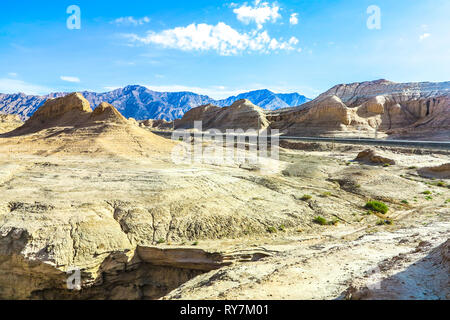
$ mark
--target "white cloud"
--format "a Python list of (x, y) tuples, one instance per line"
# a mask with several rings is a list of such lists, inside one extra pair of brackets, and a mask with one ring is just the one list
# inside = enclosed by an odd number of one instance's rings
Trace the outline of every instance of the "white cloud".
[(150, 22), (150, 18), (146, 16), (142, 18), (134, 18), (133, 16), (129, 16), (127, 17), (122, 17), (115, 19), (115, 20), (111, 22), (114, 23), (118, 25), (127, 25), (138, 26), (143, 25)]
[(246, 3), (232, 11), (236, 14), (238, 20), (246, 24), (253, 22), (257, 24), (258, 28), (261, 29), (263, 24), (269, 21), (274, 22), (281, 17), (280, 12), (279, 14), (280, 8), (276, 3), (271, 5), (266, 2), (260, 2), (260, 0), (256, 0), (253, 6), (249, 5)]
[(46, 87), (25, 82), (20, 80), (14, 79), (4, 78), (0, 78), (0, 92), (3, 93), (10, 94), (22, 92), (26, 94), (35, 95), (40, 95), (47, 94), (54, 91), (54, 90)]
[(142, 37), (135, 34), (129, 34), (123, 35), (133, 42), (145, 44), (156, 44), (168, 48), (177, 49), (185, 51), (207, 51), (212, 50), (216, 51), (221, 55), (235, 55), (244, 52), (252, 52), (267, 53), (279, 50), (295, 50), (294, 45), (299, 42), (294, 36), (287, 42), (280, 39), (271, 38), (266, 31), (254, 31), (247, 33), (241, 33), (231, 27), (220, 21), (217, 25), (199, 24), (191, 24), (185, 27), (178, 27), (171, 29), (164, 30), (160, 32), (149, 31), (146, 36)]
[(7, 74), (12, 77), (17, 77), (18, 75), (18, 74), (14, 72), (11, 72)]
[(419, 36), (419, 40), (422, 41), (431, 36), (431, 34), (429, 33), (425, 33)]
[(292, 15), (291, 13), (290, 19), (289, 21), (291, 25), (297, 25), (299, 21), (298, 18), (298, 13), (293, 13)]
[(61, 76), (60, 79), (67, 82), (75, 83), (79, 83), (80, 81), (81, 80), (77, 77), (67, 76)]

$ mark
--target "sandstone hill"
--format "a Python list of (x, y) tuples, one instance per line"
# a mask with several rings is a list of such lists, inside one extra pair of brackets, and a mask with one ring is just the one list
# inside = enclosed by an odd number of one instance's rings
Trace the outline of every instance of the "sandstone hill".
[(15, 129), (23, 124), (19, 116), (15, 115), (5, 114), (0, 113), (0, 134), (3, 133), (11, 131)]
[[(113, 154), (127, 156), (143, 156), (155, 153), (168, 153), (172, 149), (173, 143), (136, 126), (135, 121), (128, 120), (124, 117), (111, 105), (107, 103), (101, 103), (93, 112), (88, 101), (79, 93), (74, 93), (63, 97), (49, 100), (41, 107), (20, 127), (3, 135), (0, 146), (7, 146), (10, 151), (19, 151), (25, 147), (30, 151), (41, 154), (90, 154), (94, 155), (105, 154)], [(22, 144), (16, 149), (11, 147), (17, 139)]]
[(190, 129), (194, 127), (194, 121), (202, 121), (203, 130), (212, 129), (217, 129), (225, 132), (226, 129), (252, 129), (257, 130), (269, 127), (269, 125), (263, 109), (253, 104), (249, 100), (243, 99), (237, 101), (230, 106), (222, 108), (209, 104), (195, 108), (187, 112), (175, 125), (176, 129)]
[(385, 80), (337, 85), (310, 102), (298, 107), (285, 109), (267, 114), (271, 127), (280, 129), (287, 134), (298, 135), (362, 135), (374, 137), (377, 130), (378, 137), (388, 136), (398, 138), (413, 137), (419, 139), (433, 139), (448, 140), (450, 133), (450, 82), (434, 83), (425, 82), (421, 83), (396, 83)]

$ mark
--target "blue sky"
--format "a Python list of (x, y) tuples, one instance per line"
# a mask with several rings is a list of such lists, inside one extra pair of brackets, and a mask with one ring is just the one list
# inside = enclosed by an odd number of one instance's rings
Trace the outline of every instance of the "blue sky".
[[(158, 91), (192, 91), (220, 98), (249, 90), (265, 88), (278, 92), (297, 92), (313, 97), (338, 83), (348, 83), (383, 78), (398, 82), (429, 81), (448, 81), (450, 73), (450, 0), (344, 0), (227, 1), (206, 0), (194, 1), (156, 1), (148, 0), (108, 1), (98, 0), (22, 1), (2, 0), (0, 14), (0, 93), (24, 92), (30, 94), (43, 94), (55, 91), (74, 91), (89, 90), (102, 92), (130, 84), (141, 84)], [(81, 29), (70, 30), (65, 23), (70, 15), (65, 12), (70, 5), (77, 5), (81, 10)], [(381, 11), (381, 29), (368, 29), (367, 21), (371, 15), (366, 12), (370, 5), (376, 5)]]

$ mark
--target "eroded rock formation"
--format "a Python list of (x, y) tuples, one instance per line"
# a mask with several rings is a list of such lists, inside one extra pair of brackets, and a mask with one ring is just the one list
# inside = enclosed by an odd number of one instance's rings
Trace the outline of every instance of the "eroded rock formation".
[(299, 107), (266, 113), (272, 128), (277, 128), (289, 135), (363, 135), (373, 137), (381, 137), (387, 135), (398, 138), (405, 137), (446, 139), (450, 138), (450, 82), (436, 83), (396, 83), (385, 80), (337, 85), (310, 102), (306, 103)]

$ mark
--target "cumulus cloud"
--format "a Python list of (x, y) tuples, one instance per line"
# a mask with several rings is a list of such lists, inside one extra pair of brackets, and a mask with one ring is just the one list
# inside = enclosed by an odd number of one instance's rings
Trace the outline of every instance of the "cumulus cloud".
[(234, 9), (233, 11), (236, 15), (238, 20), (246, 24), (253, 22), (257, 24), (258, 28), (261, 29), (263, 24), (267, 22), (276, 22), (281, 16), (279, 12), (281, 8), (275, 4), (270, 5), (269, 3), (265, 2), (260, 2), (260, 0), (256, 0), (253, 6), (246, 3), (239, 7)]
[(432, 35), (429, 33), (425, 33), (419, 36), (419, 40), (421, 41), (425, 40), (425, 39), (430, 37)]
[(255, 30), (248, 33), (241, 33), (223, 22), (219, 22), (217, 25), (201, 24), (191, 24), (185, 27), (178, 27), (171, 29), (164, 30), (160, 32), (149, 31), (145, 36), (141, 37), (135, 34), (129, 34), (123, 35), (133, 42), (145, 44), (155, 44), (167, 48), (177, 49), (185, 51), (216, 51), (221, 55), (235, 55), (245, 52), (252, 52), (267, 53), (280, 50), (296, 50), (294, 46), (299, 42), (294, 36), (288, 41), (284, 41), (280, 39), (271, 38), (266, 31)]
[(138, 26), (143, 25), (150, 22), (150, 18), (146, 16), (142, 18), (136, 18), (132, 16), (127, 16), (129, 17), (122, 17), (115, 19), (115, 20), (111, 22), (114, 23), (118, 25), (127, 25)]
[(80, 81), (81, 80), (77, 77), (67, 76), (61, 76), (60, 79), (67, 82), (75, 83), (79, 83)]
[(297, 25), (299, 21), (298, 18), (298, 13), (293, 13), (292, 15), (291, 13), (290, 19), (289, 21), (291, 25)]

